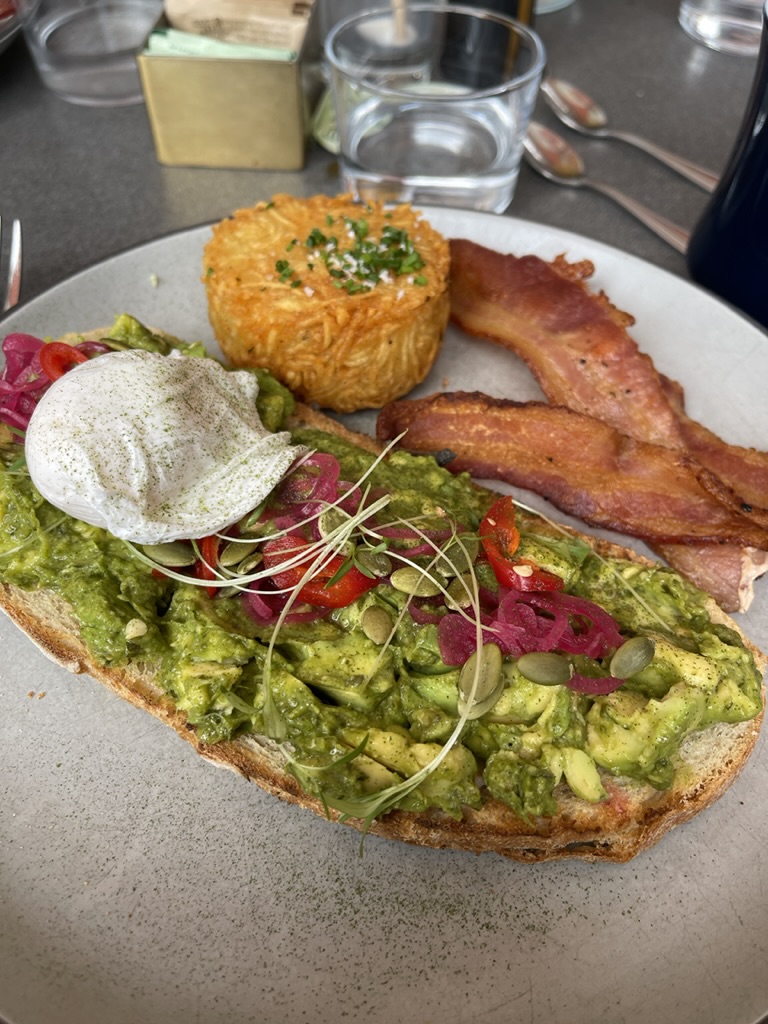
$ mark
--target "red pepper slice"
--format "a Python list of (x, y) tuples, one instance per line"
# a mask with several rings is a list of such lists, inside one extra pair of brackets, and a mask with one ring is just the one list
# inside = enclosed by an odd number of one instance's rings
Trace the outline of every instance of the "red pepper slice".
[[(300, 599), (312, 605), (327, 608), (339, 608), (346, 607), (363, 594), (377, 585), (377, 580), (368, 577), (353, 565), (348, 567), (342, 576), (333, 583), (328, 582), (343, 564), (343, 559), (337, 555), (329, 565), (324, 567), (322, 575), (315, 576), (298, 591)], [(325, 578), (326, 569), (328, 574)]]
[[(216, 534), (205, 537), (198, 542), (202, 558), (196, 562), (194, 569), (195, 575), (198, 579), (211, 580), (218, 579), (214, 568), (217, 564), (220, 543), (220, 539)], [(216, 596), (218, 588), (214, 587), (206, 588), (208, 596), (212, 598)]]
[[(376, 586), (378, 581), (367, 576), (353, 565), (348, 567), (340, 578), (334, 582), (329, 582), (345, 563), (341, 555), (335, 555), (301, 586), (297, 594), (299, 600), (318, 607), (329, 608), (346, 607), (364, 593)], [(285, 536), (266, 542), (263, 549), (265, 569), (275, 570), (272, 574), (273, 581), (280, 589), (289, 589), (298, 587), (312, 560), (310, 556), (295, 564), (283, 569), (279, 567), (309, 545), (300, 538)]]
[(271, 578), (276, 586), (280, 589), (292, 589), (298, 586), (306, 570), (307, 562), (300, 562), (285, 568), (279, 568), (282, 564), (297, 555), (300, 551), (308, 546), (306, 542), (299, 538), (284, 535), (267, 541), (263, 547), (263, 567), (271, 573)]
[(520, 534), (516, 524), (514, 500), (509, 496), (503, 496), (495, 501), (482, 520), (480, 528), (480, 540), (485, 554), (499, 583), (504, 586), (521, 591), (546, 591), (563, 589), (564, 581), (557, 575), (544, 570), (527, 560), (513, 557), (519, 546)]
[(57, 380), (76, 365), (87, 361), (88, 356), (73, 346), (59, 342), (50, 342), (42, 347), (39, 354), (39, 358), (42, 370), (51, 381)]

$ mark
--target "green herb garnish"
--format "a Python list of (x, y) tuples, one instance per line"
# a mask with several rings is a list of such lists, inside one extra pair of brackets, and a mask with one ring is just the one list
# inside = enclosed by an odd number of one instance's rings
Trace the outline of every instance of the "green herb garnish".
[[(318, 227), (312, 229), (304, 243), (313, 261), (321, 260), (337, 287), (342, 288), (352, 295), (368, 292), (380, 282), (396, 277), (414, 274), (425, 266), (424, 260), (415, 248), (406, 231), (388, 224), (383, 227), (379, 240), (371, 236), (369, 221), (365, 218), (344, 217), (343, 222), (349, 246), (343, 247), (336, 236), (327, 234)], [(429, 282), (426, 276), (420, 274), (413, 277), (412, 283), (423, 286)], [(332, 226), (333, 219), (329, 214), (326, 218), (326, 227)], [(311, 269), (315, 263), (308, 260), (308, 265)]]

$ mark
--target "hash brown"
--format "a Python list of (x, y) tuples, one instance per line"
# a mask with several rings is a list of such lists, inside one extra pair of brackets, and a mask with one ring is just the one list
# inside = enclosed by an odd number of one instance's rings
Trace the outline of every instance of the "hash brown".
[(378, 203), (357, 204), (350, 195), (301, 198), (277, 194), (272, 200), (241, 209), (216, 225), (204, 253), (204, 276), (210, 321), (221, 350), (232, 365), (242, 367), (265, 366), (303, 401), (341, 413), (379, 407), (406, 393), (426, 376), (439, 352), (449, 315), (448, 283), (450, 259), (448, 242), (408, 203), (391, 208)]

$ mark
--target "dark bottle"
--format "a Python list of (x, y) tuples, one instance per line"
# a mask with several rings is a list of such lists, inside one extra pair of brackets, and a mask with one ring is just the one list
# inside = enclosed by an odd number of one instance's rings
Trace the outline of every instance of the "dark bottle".
[(764, 4), (761, 43), (755, 76), (744, 119), (724, 174), (691, 237), (687, 255), (689, 272), (694, 280), (742, 310), (762, 325), (768, 327), (768, 0)]

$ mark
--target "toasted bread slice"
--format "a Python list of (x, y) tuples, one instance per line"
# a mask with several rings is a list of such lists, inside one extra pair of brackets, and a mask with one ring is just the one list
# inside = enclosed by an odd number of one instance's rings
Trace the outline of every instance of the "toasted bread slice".
[[(594, 805), (574, 797), (564, 785), (558, 789), (559, 814), (527, 823), (505, 805), (490, 798), (479, 811), (468, 809), (460, 822), (439, 812), (413, 813), (395, 810), (371, 825), (369, 832), (386, 838), (434, 848), (451, 848), (480, 853), (492, 852), (517, 861), (532, 862), (569, 858), (625, 862), (657, 843), (665, 834), (712, 805), (736, 779), (756, 744), (763, 716), (737, 725), (717, 725), (687, 739), (681, 751), (683, 765), (672, 788), (663, 792), (629, 779), (602, 778), (610, 799)], [(239, 773), (270, 794), (324, 816), (327, 812), (320, 800), (305, 793), (293, 776), (286, 772), (284, 758), (277, 745), (266, 737), (252, 736), (208, 746), (201, 743), (185, 718), (155, 684), (155, 666), (148, 664), (106, 669), (93, 660), (79, 635), (77, 624), (64, 601), (49, 592), (28, 592), (0, 584), (0, 606), (45, 654), (72, 673), (87, 673), (121, 697), (165, 722), (210, 762)], [(721, 621), (727, 621), (714, 605), (711, 612)], [(346, 823), (359, 828), (362, 823), (349, 818)], [(761, 655), (752, 647), (753, 654), (764, 664)]]
[[(468, 809), (460, 822), (438, 811), (415, 813), (396, 810), (371, 824), (369, 832), (386, 838), (434, 848), (452, 848), (480, 853), (491, 852), (522, 862), (572, 858), (625, 862), (658, 842), (666, 833), (714, 803), (737, 777), (755, 746), (764, 714), (738, 725), (718, 725), (689, 737), (681, 749), (682, 762), (671, 790), (659, 791), (646, 784), (602, 774), (608, 799), (594, 805), (576, 798), (563, 783), (556, 792), (560, 808), (555, 816), (525, 822), (506, 805), (489, 798), (479, 810)], [(73, 673), (87, 673), (125, 699), (163, 720), (210, 762), (239, 773), (273, 795), (324, 816), (328, 813), (320, 800), (305, 793), (287, 768), (279, 746), (266, 737), (249, 736), (208, 746), (201, 743), (185, 716), (156, 685), (156, 665), (134, 663), (122, 668), (105, 668), (90, 656), (68, 604), (49, 591), (26, 592), (10, 585), (0, 585), (0, 607), (52, 659)], [(378, 450), (374, 440), (354, 434), (315, 410), (299, 405), (294, 425), (312, 426), (352, 440), (370, 451)], [(764, 657), (713, 601), (707, 605), (711, 618), (738, 630), (762, 671), (766, 663)], [(584, 537), (600, 554), (645, 561), (633, 552), (594, 538)], [(346, 823), (361, 829), (362, 822), (349, 819)]]

